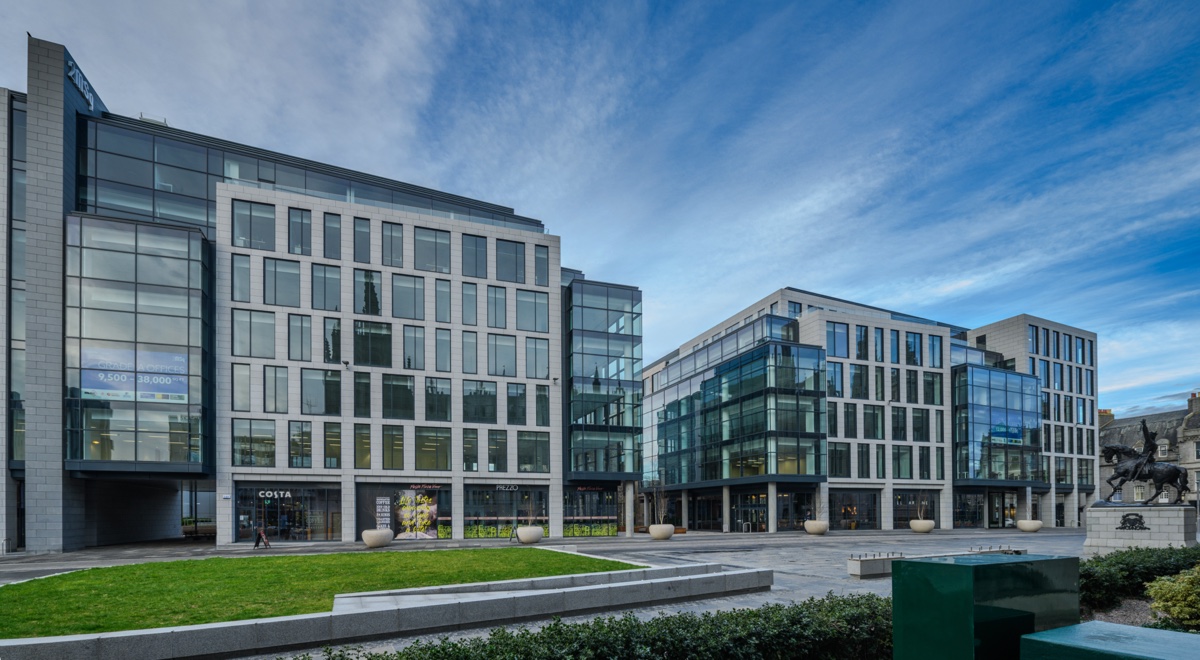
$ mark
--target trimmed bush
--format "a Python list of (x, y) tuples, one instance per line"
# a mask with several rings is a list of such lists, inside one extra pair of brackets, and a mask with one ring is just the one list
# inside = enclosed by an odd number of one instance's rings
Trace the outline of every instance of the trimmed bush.
[(883, 660), (892, 658), (891, 599), (871, 594), (836, 596), (831, 593), (823, 598), (811, 598), (803, 602), (713, 613), (661, 615), (644, 622), (629, 614), (619, 617), (600, 617), (589, 622), (568, 624), (557, 619), (537, 631), (524, 628), (514, 631), (495, 629), (486, 637), (415, 643), (395, 653), (382, 654), (340, 649), (325, 649), (324, 660), (463, 660), (477, 658), (515, 658), (539, 660), (586, 659), (682, 659), (715, 660), (744, 659)]
[(1174, 575), (1200, 564), (1200, 546), (1184, 548), (1134, 548), (1115, 552), (1090, 559), (1080, 564), (1080, 599), (1082, 605), (1095, 610), (1105, 610), (1119, 605), (1123, 599), (1131, 597), (1143, 597), (1146, 593), (1146, 583), (1161, 577)]
[(1146, 592), (1153, 600), (1151, 605), (1152, 609), (1165, 614), (1174, 626), (1180, 629), (1200, 631), (1200, 568), (1193, 568), (1172, 576), (1160, 577), (1147, 585)]

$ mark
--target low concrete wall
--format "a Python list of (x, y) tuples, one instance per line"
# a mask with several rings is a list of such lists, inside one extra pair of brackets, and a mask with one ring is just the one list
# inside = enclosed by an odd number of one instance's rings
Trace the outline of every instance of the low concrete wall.
[(965, 552), (905, 556), (900, 554), (875, 555), (871, 556), (865, 555), (853, 556), (847, 560), (847, 571), (853, 577), (863, 579), (887, 577), (892, 574), (892, 562), (897, 560), (945, 557), (967, 555), (992, 554), (1014, 554), (1019, 555), (1026, 554), (1027, 550), (1000, 549), (981, 550)]
[(125, 660), (158, 660), (168, 658), (204, 658), (239, 656), (428, 633), (504, 625), (530, 620), (574, 615), (767, 590), (773, 585), (773, 571), (767, 569), (724, 571), (715, 563), (556, 577), (344, 595), (336, 596), (333, 612), (213, 624), (96, 634), (0, 641), (0, 658), (7, 660), (114, 659)]
[(1132, 547), (1185, 547), (1197, 545), (1197, 511), (1195, 507), (1179, 505), (1106, 505), (1099, 503), (1087, 509), (1087, 537), (1084, 544), (1084, 556), (1090, 557)]

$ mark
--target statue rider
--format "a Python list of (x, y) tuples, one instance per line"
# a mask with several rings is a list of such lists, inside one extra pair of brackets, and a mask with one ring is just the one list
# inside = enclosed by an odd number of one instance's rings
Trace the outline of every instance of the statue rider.
[(1141, 456), (1137, 460), (1136, 470), (1133, 473), (1132, 480), (1148, 480), (1152, 477), (1148, 474), (1152, 468), (1152, 464), (1156, 461), (1157, 445), (1156, 440), (1157, 432), (1150, 432), (1144, 418), (1141, 423), (1143, 438), (1144, 438)]

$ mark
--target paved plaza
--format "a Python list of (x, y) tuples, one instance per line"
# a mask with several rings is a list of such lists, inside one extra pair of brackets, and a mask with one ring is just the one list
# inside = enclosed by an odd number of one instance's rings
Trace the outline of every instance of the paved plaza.
[[(979, 549), (1010, 548), (1036, 554), (1080, 556), (1085, 538), (1082, 529), (1047, 528), (1033, 535), (1011, 530), (938, 530), (928, 536), (905, 530), (870, 532), (861, 531), (812, 536), (800, 532), (759, 535), (689, 532), (664, 542), (654, 542), (642, 533), (633, 538), (552, 539), (541, 545), (644, 565), (669, 566), (687, 563), (719, 563), (728, 568), (771, 568), (776, 573), (772, 591), (628, 610), (640, 618), (650, 618), (662, 612), (703, 612), (760, 606), (767, 603), (787, 603), (832, 592), (836, 594), (862, 593), (891, 594), (890, 578), (862, 580), (848, 576), (846, 560), (852, 556), (892, 553), (907, 556), (963, 552)], [(89, 567), (194, 558), (366, 551), (361, 544), (277, 544), (270, 550), (255, 550), (249, 545), (217, 548), (210, 544), (172, 542), (95, 548), (69, 554), (32, 556), (12, 555), (0, 558), (0, 584)], [(460, 542), (396, 543), (387, 550), (468, 547), (507, 547), (510, 543), (493, 541)], [(412, 637), (371, 642), (364, 647), (373, 651), (392, 650), (412, 642)], [(482, 629), (455, 633), (451, 637), (473, 636), (487, 631)], [(581, 615), (565, 621), (583, 621), (594, 617)], [(254, 657), (274, 658), (277, 654)]]

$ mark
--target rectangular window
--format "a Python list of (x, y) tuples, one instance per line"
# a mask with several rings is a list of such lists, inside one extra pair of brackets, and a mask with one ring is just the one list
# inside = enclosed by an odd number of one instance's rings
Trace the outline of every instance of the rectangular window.
[(876, 478), (882, 479), (886, 479), (886, 445), (880, 444), (876, 446)]
[(937, 335), (929, 335), (929, 366), (932, 368), (943, 368), (943, 362), (942, 337)]
[(324, 318), (323, 347), (323, 358), (325, 363), (329, 363), (336, 364), (341, 362), (340, 319), (334, 318)]
[(450, 274), (450, 232), (417, 227), (414, 230), (414, 246), (415, 250), (414, 267), (419, 270)]
[(232, 355), (237, 356), (244, 356), (274, 359), (275, 355), (275, 342), (274, 313), (234, 309), (232, 315), (233, 328), (232, 335)]
[(853, 403), (846, 403), (844, 406), (844, 412), (843, 437), (851, 439), (858, 437), (857, 412), (858, 405)]
[(550, 426), (550, 398), (548, 385), (535, 385), (536, 392), (535, 425), (541, 427), (546, 427)]
[(936, 479), (941, 480), (945, 479), (944, 451), (940, 448), (937, 448), (935, 452), (936, 462)]
[(884, 407), (875, 405), (863, 405), (863, 435), (864, 439), (874, 439), (879, 440), (883, 439), (884, 434), (883, 425), (883, 415)]
[(424, 370), (425, 368), (424, 357), (425, 353), (424, 346), (424, 327), (404, 326), (403, 331), (403, 342), (404, 362), (403, 366), (405, 369)]
[(513, 377), (517, 376), (516, 365), (516, 338), (512, 336), (488, 334), (488, 374), (494, 376)]
[(848, 324), (827, 321), (827, 332), (826, 347), (829, 357), (849, 358), (848, 339)]
[(913, 366), (922, 366), (921, 347), (922, 333), (906, 332), (906, 364)]
[(301, 315), (289, 314), (289, 360), (311, 361), (311, 316)]
[(370, 424), (354, 424), (354, 431), (355, 463), (355, 469), (371, 469), (371, 428)]
[(914, 442), (930, 442), (929, 415), (929, 409), (914, 408), (912, 414), (913, 438)]
[(341, 415), (341, 400), (340, 371), (331, 370), (301, 369), (301, 401), (303, 414), (318, 415)]
[(1053, 388), (1056, 390), (1063, 390), (1063, 365), (1060, 363), (1053, 363)]
[(274, 467), (275, 463), (275, 422), (271, 420), (260, 420), (232, 419), (233, 465), (240, 466)]
[(487, 319), (488, 327), (503, 329), (506, 328), (506, 289), (502, 287), (489, 286), (487, 292)]
[(381, 315), (381, 301), (379, 289), (381, 282), (380, 272), (355, 269), (354, 273), (355, 283), (354, 289), (355, 303), (354, 312), (358, 314), (371, 315)]
[(890, 362), (894, 364), (899, 364), (899, 330), (889, 330), (890, 350)]
[(864, 443), (858, 443), (857, 447), (858, 461), (857, 459), (858, 479), (870, 479), (871, 461), (871, 445)]
[(440, 329), (435, 329), (435, 370), (439, 372), (447, 372), (451, 371), (451, 331), (448, 329)]
[(440, 378), (426, 377), (425, 404), (425, 421), (451, 421), (451, 380), (446, 378)]
[(469, 331), (462, 332), (462, 372), (468, 374), (474, 374), (478, 372), (477, 361), (478, 356), (477, 337), (477, 333)]
[(548, 246), (534, 245), (535, 257), (535, 285), (542, 286), (549, 286), (549, 250)]
[(324, 213), (324, 257), (328, 259), (341, 260), (341, 232), (340, 215), (329, 213)]
[(526, 340), (526, 378), (549, 379), (549, 340), (529, 337)]
[(894, 402), (901, 402), (900, 369), (896, 368), (890, 368), (890, 400)]
[(477, 286), (473, 283), (468, 283), (464, 282), (462, 285), (462, 302), (461, 306), (462, 322), (464, 325), (473, 326), (477, 325)]
[(435, 287), (435, 321), (441, 323), (451, 323), (451, 283), (446, 280), (436, 280)]
[(884, 336), (883, 329), (877, 327), (873, 329), (874, 333), (874, 360), (877, 362), (883, 362), (885, 349), (884, 342)]
[(275, 210), (273, 205), (234, 200), (233, 205), (232, 242), (234, 247), (248, 248), (272, 251), (275, 249), (274, 237), (275, 231)]
[(843, 442), (829, 442), (829, 477), (834, 478), (847, 478), (851, 477), (851, 444)]
[(1045, 360), (1040, 360), (1039, 362), (1040, 368), (1038, 374), (1039, 382), (1039, 386), (1044, 389), (1050, 389), (1050, 376), (1049, 361)]
[(919, 372), (915, 370), (905, 370), (906, 386), (906, 403), (919, 403), (918, 396), (918, 392)]
[(463, 461), (463, 471), (468, 472), (477, 472), (479, 455), (478, 444), (478, 431), (475, 429), (465, 429), (462, 431)]
[(518, 472), (527, 473), (550, 473), (550, 434), (545, 432), (518, 431)]
[(370, 418), (372, 414), (371, 409), (371, 374), (368, 372), (356, 372), (354, 375), (354, 383), (353, 387), (354, 397), (354, 416), (359, 417)]
[(540, 292), (517, 290), (517, 330), (540, 332), (549, 332), (548, 293)]
[(250, 258), (248, 255), (232, 254), (232, 285), (231, 300), (241, 302), (249, 302), (251, 293)]
[(850, 364), (850, 372), (851, 398), (864, 399), (868, 399), (868, 367), (864, 365)]
[(827, 362), (827, 396), (832, 397), (843, 397), (843, 363)]
[(415, 419), (415, 393), (413, 376), (390, 374), (385, 373), (382, 377), (382, 417), (389, 419)]
[(1061, 359), (1060, 350), (1060, 344), (1061, 344), (1059, 331), (1052, 331), (1053, 343), (1051, 347), (1052, 351), (1052, 357), (1057, 360), (1057, 359)]
[(392, 367), (392, 349), (391, 324), (361, 321), (355, 320), (354, 325), (354, 364), (363, 366)]
[(419, 470), (450, 470), (451, 442), (451, 433), (449, 429), (426, 427), (416, 427), (415, 432), (415, 468)]
[(267, 304), (296, 307), (300, 307), (300, 264), (297, 262), (264, 258), (264, 303)]
[(522, 426), (526, 425), (526, 385), (519, 383), (510, 383), (507, 387), (507, 395), (506, 399), (507, 413), (507, 424), (511, 426)]
[(827, 435), (831, 437), (839, 437), (838, 423), (839, 419), (837, 402), (829, 401), (827, 399)]
[(496, 239), (496, 280), (520, 283), (525, 283), (525, 244), (500, 239)]
[(341, 427), (340, 423), (328, 422), (324, 424), (324, 453), (325, 467), (328, 469), (340, 469), (341, 463)]
[(1039, 334), (1037, 325), (1028, 325), (1027, 330), (1027, 352), (1035, 355), (1039, 353), (1038, 344), (1038, 340)]
[(317, 310), (340, 311), (341, 286), (340, 281), (340, 269), (335, 266), (327, 266), (319, 264), (312, 264), (312, 308)]
[(892, 447), (893, 457), (893, 479), (912, 479), (912, 447), (896, 445)]
[(393, 273), (392, 317), (418, 320), (424, 320), (424, 278)]
[(907, 440), (907, 417), (906, 408), (902, 407), (892, 407), (892, 435), (891, 439), (895, 441), (903, 441)]
[(289, 210), (289, 250), (290, 254), (311, 255), (311, 211), (293, 208)]
[(382, 222), (382, 262), (384, 266), (403, 267), (403, 227), (399, 224)]
[(249, 411), (251, 404), (250, 366), (247, 364), (232, 364), (232, 386), (231, 390), (232, 406), (232, 411)]
[(868, 326), (855, 325), (856, 336), (855, 343), (855, 359), (862, 360), (869, 360), (868, 331)]
[(507, 472), (507, 432), (504, 430), (493, 430), (488, 431), (488, 458), (489, 472)]
[(943, 405), (943, 374), (936, 372), (924, 372), (924, 403), (927, 405)]
[(874, 367), (874, 384), (875, 400), (882, 401), (886, 398), (885, 392), (884, 367), (878, 367)]
[(311, 422), (290, 421), (289, 426), (289, 467), (294, 468), (312, 468), (312, 457)]
[(927, 480), (931, 478), (930, 463), (930, 447), (918, 447), (918, 478), (921, 479)]
[(462, 239), (463, 250), (462, 263), (463, 275), (469, 277), (482, 278), (486, 279), (488, 275), (487, 241), (485, 237), (463, 234)]
[(371, 241), (371, 222), (369, 219), (356, 217), (354, 220), (354, 261), (361, 263), (370, 263)]
[(384, 425), (382, 431), (383, 468), (390, 470), (404, 470), (404, 430), (402, 426)]
[(788, 316), (791, 318), (799, 318), (802, 314), (802, 304), (798, 302), (790, 301), (787, 302), (788, 312)]
[(468, 423), (474, 423), (495, 424), (497, 419), (497, 387), (495, 382), (470, 380), (463, 380), (463, 422)]

